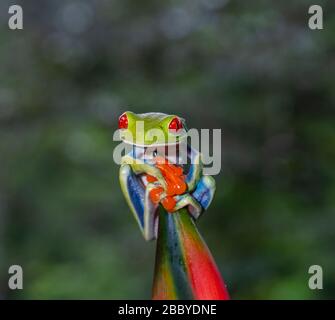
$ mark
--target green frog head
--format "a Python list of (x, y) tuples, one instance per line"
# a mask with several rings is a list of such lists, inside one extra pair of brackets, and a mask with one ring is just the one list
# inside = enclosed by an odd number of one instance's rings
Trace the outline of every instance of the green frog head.
[(130, 111), (125, 111), (119, 118), (119, 127), (121, 139), (126, 143), (139, 146), (150, 147), (160, 146), (173, 144), (177, 144), (187, 137), (187, 129), (184, 119), (175, 115), (170, 115), (162, 113), (155, 113), (157, 112), (137, 114)]

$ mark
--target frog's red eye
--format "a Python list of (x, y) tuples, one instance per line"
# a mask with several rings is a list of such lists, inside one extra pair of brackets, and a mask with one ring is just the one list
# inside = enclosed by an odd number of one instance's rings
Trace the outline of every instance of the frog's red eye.
[(119, 118), (118, 125), (119, 129), (127, 129), (128, 127), (128, 118), (126, 113), (123, 113)]
[(182, 121), (177, 117), (175, 117), (170, 121), (169, 126), (169, 130), (175, 132), (176, 132), (182, 129), (183, 127)]

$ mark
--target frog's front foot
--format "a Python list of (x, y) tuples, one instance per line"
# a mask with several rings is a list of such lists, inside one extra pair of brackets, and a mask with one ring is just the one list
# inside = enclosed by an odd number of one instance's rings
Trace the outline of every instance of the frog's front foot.
[(183, 208), (187, 208), (189, 213), (191, 214), (194, 219), (198, 219), (202, 212), (208, 208), (214, 196), (216, 186), (215, 185), (215, 180), (210, 176), (202, 176), (193, 192), (187, 192), (183, 194), (171, 196), (172, 195), (167, 194), (165, 189), (158, 183), (149, 184), (146, 189), (149, 191), (151, 200), (155, 203), (161, 203), (166, 210), (171, 213)]
[(188, 193), (184, 194), (175, 196), (174, 199), (176, 203), (172, 211), (173, 212), (186, 207), (194, 219), (197, 219), (201, 214), (203, 210), (203, 209), (199, 203), (193, 196)]
[(178, 195), (174, 197), (176, 204), (172, 211), (178, 210), (184, 207), (187, 207), (190, 214), (196, 219), (200, 216), (202, 212), (208, 208), (213, 199), (216, 188), (215, 180), (211, 176), (202, 176), (197, 185), (195, 189), (192, 193), (187, 193), (182, 195)]

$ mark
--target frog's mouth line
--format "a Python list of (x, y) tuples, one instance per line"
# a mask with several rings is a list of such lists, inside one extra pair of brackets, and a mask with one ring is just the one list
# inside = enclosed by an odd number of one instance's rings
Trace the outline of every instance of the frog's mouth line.
[(155, 165), (157, 157), (162, 157), (168, 160), (172, 164), (185, 167), (183, 168), (189, 168), (189, 163), (187, 155), (180, 152), (181, 151), (177, 148), (171, 150), (166, 144), (162, 147), (140, 147), (134, 145), (133, 151), (136, 158), (143, 161)]
[(183, 137), (180, 137), (178, 141), (172, 142), (157, 143), (147, 144), (142, 144), (131, 141), (125, 140), (127, 139), (122, 139), (123, 142), (129, 145), (133, 145), (139, 147), (156, 147), (171, 146), (178, 145), (183, 142), (184, 142), (187, 137), (187, 136)]
[(155, 144), (157, 143), (149, 144), (140, 144), (124, 140), (122, 140), (124, 143), (138, 147), (148, 148), (152, 147), (152, 148), (156, 147), (171, 146), (180, 144), (180, 142), (166, 143), (161, 143)]

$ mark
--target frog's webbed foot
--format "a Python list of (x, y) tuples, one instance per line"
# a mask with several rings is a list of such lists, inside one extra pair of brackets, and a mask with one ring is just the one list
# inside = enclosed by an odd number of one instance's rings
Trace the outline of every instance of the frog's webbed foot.
[(196, 219), (202, 214), (203, 209), (196, 199), (191, 195), (188, 193), (185, 194), (176, 196), (173, 198), (176, 200), (176, 204), (173, 210), (174, 211), (176, 211), (182, 208), (187, 207), (189, 212), (195, 220)]
[(194, 219), (198, 219), (202, 212), (208, 208), (214, 196), (216, 186), (215, 181), (211, 176), (202, 176), (197, 185), (195, 189), (191, 194), (187, 193), (179, 196), (175, 196), (176, 203), (175, 207), (172, 211), (176, 211), (184, 207), (187, 207), (189, 212)]

